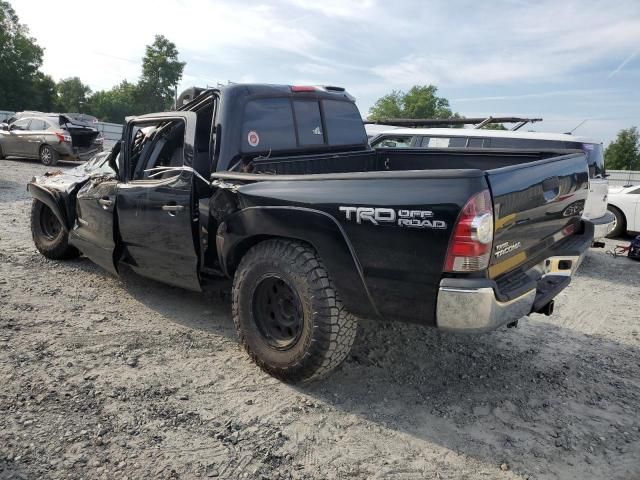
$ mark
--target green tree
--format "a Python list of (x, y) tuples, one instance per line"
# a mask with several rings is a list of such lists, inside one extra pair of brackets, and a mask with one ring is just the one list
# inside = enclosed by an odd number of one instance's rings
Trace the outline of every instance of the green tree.
[(146, 112), (166, 110), (173, 104), (175, 89), (182, 76), (185, 63), (178, 60), (178, 51), (175, 44), (162, 35), (156, 35), (154, 41), (151, 45), (147, 45), (142, 65), (142, 74), (138, 85), (137, 104)]
[(109, 90), (96, 92), (88, 99), (88, 110), (91, 114), (104, 121), (116, 123), (123, 123), (126, 116), (142, 113), (142, 110), (136, 104), (138, 92), (138, 86), (125, 80), (118, 85)]
[(449, 106), (449, 101), (445, 98), (437, 96), (437, 87), (433, 85), (415, 85), (408, 92), (400, 91), (394, 91), (378, 99), (369, 112), (369, 119), (374, 120), (379, 120), (387, 118), (448, 118), (454, 116)]
[(43, 50), (29, 34), (27, 27), (19, 23), (19, 19), (8, 1), (0, 0), (0, 108), (11, 110), (39, 109), (39, 107), (30, 94), (35, 90), (35, 84), (43, 80), (38, 71), (42, 63)]
[(609, 144), (605, 151), (605, 160), (607, 168), (613, 170), (640, 170), (640, 134), (636, 126), (629, 128), (620, 130), (617, 135), (616, 140)]
[(89, 97), (91, 94), (91, 90), (87, 85), (83, 84), (79, 77), (72, 77), (58, 81), (57, 88), (58, 97), (57, 101), (58, 109), (63, 112), (74, 112), (87, 113), (87, 104)]

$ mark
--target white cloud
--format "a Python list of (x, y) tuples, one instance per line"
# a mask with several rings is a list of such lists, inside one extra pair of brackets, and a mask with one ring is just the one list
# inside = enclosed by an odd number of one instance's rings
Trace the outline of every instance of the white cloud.
[(320, 2), (305, 0), (285, 0), (289, 3), (299, 8), (310, 11), (314, 13), (329, 17), (341, 17), (355, 19), (363, 16), (363, 13), (368, 10), (372, 10), (377, 7), (376, 0), (325, 0)]
[(42, 0), (21, 0), (13, 3), (22, 22), (28, 24), (32, 34), (46, 50), (43, 69), (57, 79), (77, 75), (95, 88), (107, 88), (125, 78), (135, 80), (139, 74), (139, 63), (144, 53), (144, 46), (152, 42), (154, 34), (163, 34), (176, 43), (182, 56), (196, 55), (224, 62), (235, 56), (240, 48), (257, 64), (263, 50), (280, 51), (300, 55), (318, 48), (320, 42), (309, 30), (279, 14), (274, 7), (263, 5), (237, 5), (219, 1), (193, 0), (187, 3), (177, 0), (161, 0), (150, 2), (115, 0), (100, 3), (77, 0), (66, 0), (59, 19), (52, 18), (51, 4)]

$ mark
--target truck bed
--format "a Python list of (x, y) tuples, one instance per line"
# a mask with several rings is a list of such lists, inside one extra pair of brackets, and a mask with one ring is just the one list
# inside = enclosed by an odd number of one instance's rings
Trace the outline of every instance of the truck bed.
[[(435, 321), (435, 300), (443, 272), (443, 263), (456, 220), (467, 200), (482, 190), (490, 189), (494, 215), (494, 245), (487, 270), (481, 273), (483, 277), (498, 281), (505, 289), (510, 283), (508, 276), (523, 265), (543, 260), (555, 245), (573, 232), (581, 229), (580, 216), (588, 190), (588, 171), (583, 152), (561, 150), (531, 151), (496, 150), (428, 150), (392, 149), (294, 157), (269, 158), (254, 161), (252, 173), (218, 172), (212, 178), (234, 185), (246, 218), (237, 224), (227, 220), (225, 248), (242, 239), (240, 232), (248, 231), (260, 221), (255, 216), (259, 211), (272, 213), (261, 229), (276, 222), (276, 215), (283, 215), (281, 222), (300, 228), (299, 238), (307, 238), (323, 255), (331, 265), (335, 281), (352, 311), (364, 315), (378, 314), (383, 317), (430, 323)], [(346, 207), (380, 208), (401, 211), (428, 211), (432, 219), (440, 221), (444, 228), (410, 229), (345, 218), (341, 210)], [(317, 213), (331, 220), (339, 228), (334, 234), (344, 238), (349, 250), (339, 257), (334, 247), (328, 247), (324, 256), (322, 243), (329, 225), (314, 234), (300, 212)], [(354, 270), (347, 267), (351, 255), (354, 259), (361, 278), (353, 277)], [(363, 289), (368, 293), (365, 298), (357, 293)], [(377, 312), (366, 309), (371, 304)]]
[(508, 166), (529, 163), (568, 154), (581, 154), (583, 151), (575, 150), (543, 149), (537, 150), (485, 149), (477, 150), (449, 148), (445, 149), (384, 149), (314, 155), (254, 159), (251, 164), (253, 173), (301, 175), (310, 174), (387, 171), (455, 169), (476, 169), (485, 171)]

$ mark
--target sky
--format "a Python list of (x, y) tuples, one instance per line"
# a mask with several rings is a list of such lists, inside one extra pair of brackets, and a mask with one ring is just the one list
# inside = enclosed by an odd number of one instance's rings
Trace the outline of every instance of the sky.
[(466, 116), (511, 115), (545, 118), (533, 130), (565, 133), (579, 126), (574, 133), (609, 143), (620, 129), (640, 124), (640, 1), (516, 0), (469, 1), (371, 0), (280, 0), (276, 1), (192, 0), (120, 1), (67, 0), (56, 6), (42, 0), (9, 0), (22, 21), (45, 50), (42, 70), (57, 80), (77, 75), (94, 90), (107, 89), (124, 80), (137, 81), (145, 45), (152, 43), (155, 34), (163, 34), (176, 44), (182, 61), (187, 62), (180, 88), (235, 82), (340, 85), (353, 94), (364, 117), (377, 98), (393, 90), (406, 90), (416, 84), (435, 84), (454, 111)]

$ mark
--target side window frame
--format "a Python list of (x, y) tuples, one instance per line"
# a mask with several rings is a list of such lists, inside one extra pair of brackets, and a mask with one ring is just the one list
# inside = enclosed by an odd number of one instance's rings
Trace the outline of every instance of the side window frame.
[[(15, 122), (11, 124), (13, 126), (12, 130), (13, 129), (20, 131), (28, 131), (31, 123), (31, 118), (22, 118), (15, 121)], [(26, 124), (24, 128), (20, 127), (21, 128), (14, 128), (21, 122), (26, 122)]]
[(127, 183), (160, 184), (169, 181), (175, 180), (176, 176), (167, 178), (137, 179), (131, 178), (135, 170), (132, 170), (130, 154), (130, 139), (133, 128), (140, 125), (151, 124), (172, 121), (181, 121), (184, 123), (183, 146), (183, 167), (185, 167), (181, 173), (192, 170), (194, 151), (195, 134), (197, 117), (195, 112), (187, 111), (181, 111), (179, 112), (171, 112), (152, 114), (135, 117), (127, 117), (125, 127), (123, 133), (123, 142), (124, 150), (119, 153), (123, 155), (122, 168), (118, 168), (118, 178), (121, 183)]

